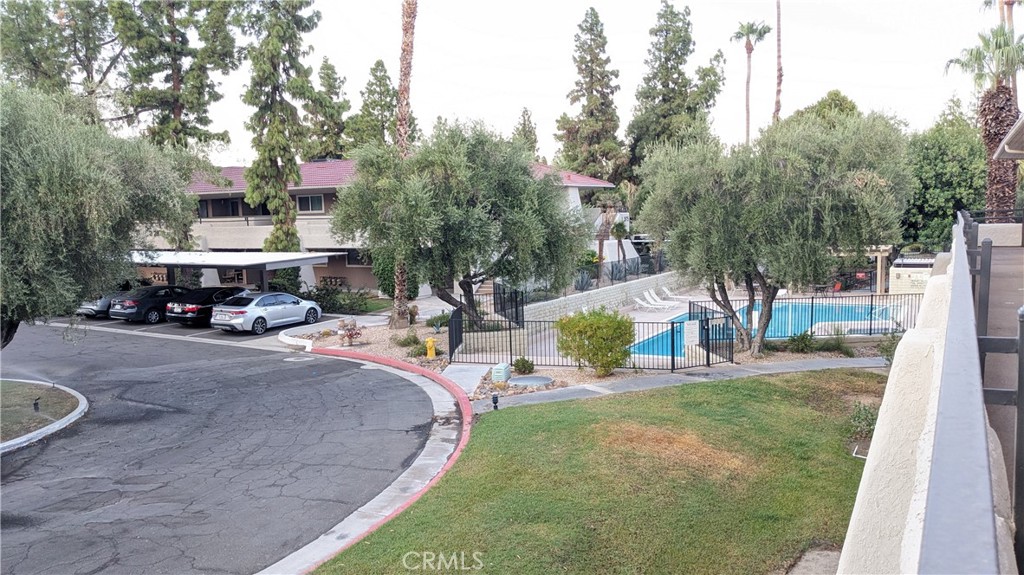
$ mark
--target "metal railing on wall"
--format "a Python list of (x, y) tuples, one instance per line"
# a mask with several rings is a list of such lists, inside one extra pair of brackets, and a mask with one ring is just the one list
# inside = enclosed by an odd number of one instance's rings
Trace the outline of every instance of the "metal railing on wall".
[(575, 272), (568, 286), (560, 290), (555, 290), (542, 286), (518, 287), (524, 294), (526, 304), (547, 301), (600, 288), (638, 280), (670, 271), (668, 260), (659, 253), (618, 261), (607, 261), (599, 265), (595, 263), (581, 266)]

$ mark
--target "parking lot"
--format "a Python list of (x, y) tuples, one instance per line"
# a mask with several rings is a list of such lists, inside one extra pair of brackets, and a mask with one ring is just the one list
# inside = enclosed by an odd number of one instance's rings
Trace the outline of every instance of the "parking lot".
[[(276, 341), (279, 333), (284, 330), (305, 324), (295, 324), (278, 328), (270, 328), (262, 335), (258, 336), (249, 332), (226, 332), (219, 329), (202, 326), (190, 326), (172, 322), (163, 322), (155, 324), (146, 324), (142, 322), (128, 322), (118, 319), (81, 317), (77, 321), (78, 325), (86, 329), (101, 328), (96, 331), (109, 331), (167, 336), (193, 340), (256, 345), (270, 341)], [(317, 324), (321, 329), (336, 327), (338, 316), (324, 315)], [(62, 318), (51, 323), (62, 328), (70, 323), (70, 318)]]
[(23, 325), (3, 354), (0, 377), (54, 382), (82, 392), (91, 404), (88, 413), (71, 427), (27, 448), (2, 456), (1, 573), (254, 573), (311, 542), (378, 494), (401, 474), (421, 451), (430, 431), (433, 412), (430, 398), (418, 386), (394, 374), (336, 358), (287, 351), (276, 340), (279, 328), (261, 337), (165, 324), (149, 325), (112, 320), (84, 320), (87, 330), (75, 330), (69, 342), (58, 325)]

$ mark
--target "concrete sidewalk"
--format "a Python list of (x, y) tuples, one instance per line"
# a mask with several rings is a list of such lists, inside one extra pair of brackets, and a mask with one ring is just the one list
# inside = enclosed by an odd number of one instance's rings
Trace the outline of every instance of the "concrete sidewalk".
[[(760, 375), (840, 368), (886, 368), (886, 362), (880, 357), (862, 358), (806, 359), (785, 362), (743, 365), (728, 364), (706, 368), (698, 368), (682, 371), (617, 380), (613, 382), (588, 384), (499, 398), (499, 408), (567, 400), (599, 397), (611, 394), (644, 390), (684, 384), (733, 379)], [(478, 386), (481, 377), (491, 368), (486, 365), (453, 364), (444, 369), (443, 375), (470, 393)], [(490, 397), (472, 402), (474, 414), (485, 413), (493, 409)]]

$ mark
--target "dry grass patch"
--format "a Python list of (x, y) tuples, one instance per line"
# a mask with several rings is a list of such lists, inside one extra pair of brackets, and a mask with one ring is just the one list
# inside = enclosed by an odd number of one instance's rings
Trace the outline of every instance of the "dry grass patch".
[(638, 455), (655, 458), (660, 464), (670, 468), (680, 466), (695, 470), (710, 477), (719, 478), (731, 474), (750, 472), (750, 465), (742, 456), (710, 445), (693, 432), (674, 430), (626, 421), (612, 421), (597, 423), (592, 429), (604, 448), (612, 450), (619, 454), (634, 457)]

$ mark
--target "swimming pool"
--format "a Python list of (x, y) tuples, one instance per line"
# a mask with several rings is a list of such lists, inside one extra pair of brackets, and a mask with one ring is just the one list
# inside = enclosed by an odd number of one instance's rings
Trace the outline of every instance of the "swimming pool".
[[(820, 336), (828, 336), (839, 330), (847, 334), (866, 335), (901, 331), (906, 327), (912, 327), (904, 316), (904, 305), (891, 303), (885, 300), (875, 303), (851, 303), (829, 300), (842, 298), (817, 298), (810, 300), (776, 301), (772, 311), (772, 318), (766, 337), (771, 338), (785, 338), (808, 331)], [(673, 331), (676, 357), (683, 357), (687, 346), (700, 345), (696, 338), (699, 315), (684, 313), (669, 320), (674, 326), (631, 346), (633, 354), (665, 356), (672, 355)], [(735, 338), (734, 330), (729, 326), (711, 327), (711, 341)], [(755, 302), (752, 335), (756, 335), (761, 303)], [(746, 305), (737, 311), (742, 324), (746, 325)]]

